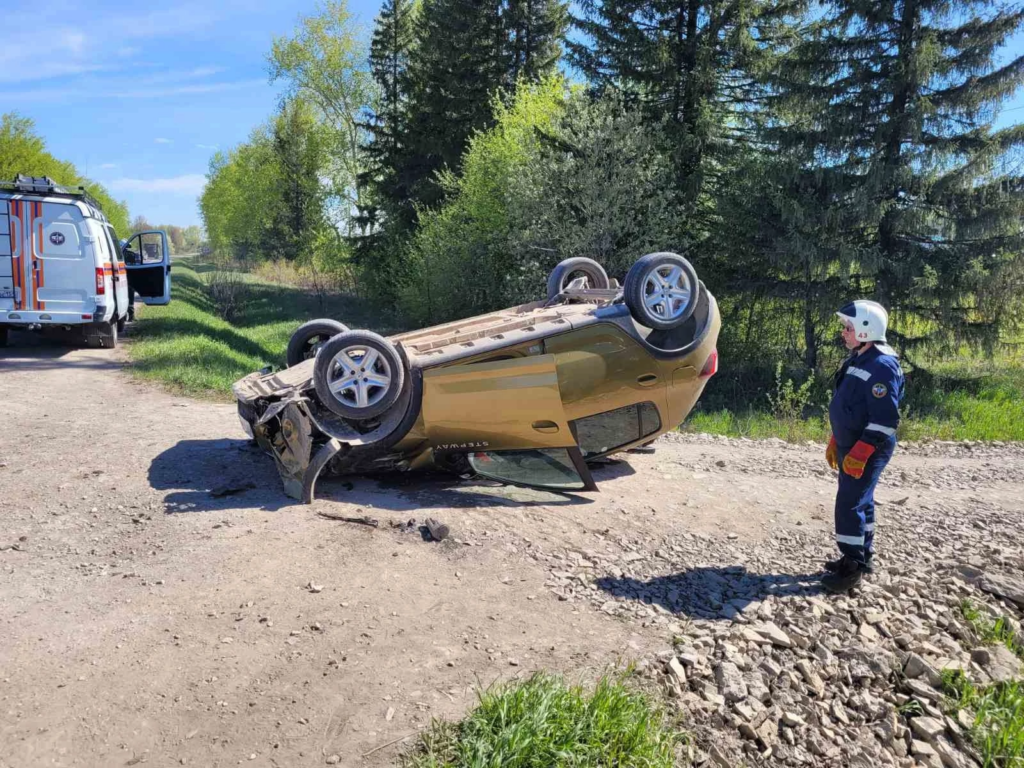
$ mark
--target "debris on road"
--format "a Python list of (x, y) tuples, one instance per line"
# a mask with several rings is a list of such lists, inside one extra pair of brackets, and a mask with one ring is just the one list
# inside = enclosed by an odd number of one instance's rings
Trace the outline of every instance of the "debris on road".
[(356, 524), (359, 524), (375, 528), (379, 528), (379, 521), (368, 516), (352, 517), (325, 512), (317, 512), (318, 516), (328, 519)]
[(425, 521), (425, 524), (434, 540), (439, 542), (447, 538), (450, 533), (449, 526), (433, 518), (428, 517)]
[(324, 586), (315, 584), (312, 580), (306, 584), (306, 589), (312, 593), (318, 593), (322, 592)]

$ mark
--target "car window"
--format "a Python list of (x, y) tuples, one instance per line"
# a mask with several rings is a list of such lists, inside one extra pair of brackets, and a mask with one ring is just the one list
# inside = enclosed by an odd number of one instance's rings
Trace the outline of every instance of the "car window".
[(476, 472), (485, 477), (515, 484), (558, 490), (581, 490), (585, 488), (585, 482), (576, 469), (570, 457), (567, 449), (538, 449), (511, 451), (499, 451), (471, 453), (468, 457), (469, 463)]
[(573, 422), (579, 445), (585, 459), (607, 453), (615, 449), (658, 431), (662, 427), (656, 406), (650, 402), (628, 406), (581, 418)]
[(159, 233), (146, 233), (141, 235), (141, 241), (142, 263), (147, 264), (159, 263), (164, 261), (163, 244), (163, 240)]

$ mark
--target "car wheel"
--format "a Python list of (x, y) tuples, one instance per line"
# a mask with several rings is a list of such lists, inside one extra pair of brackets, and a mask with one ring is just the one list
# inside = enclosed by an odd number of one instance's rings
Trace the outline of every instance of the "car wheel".
[(6, 347), (8, 344), (8, 334), (9, 332), (7, 326), (0, 326), (0, 347)]
[(324, 343), (334, 336), (349, 330), (344, 324), (331, 319), (318, 319), (302, 324), (292, 335), (288, 344), (286, 356), (287, 366), (291, 367), (315, 356)]
[(547, 286), (547, 294), (548, 300), (552, 300), (564, 291), (572, 280), (582, 276), (587, 278), (589, 288), (598, 289), (607, 289), (610, 285), (609, 279), (603, 267), (597, 262), (591, 259), (583, 257), (577, 257), (564, 260), (557, 265), (550, 274)]
[(117, 346), (118, 338), (118, 324), (112, 320), (112, 322), (103, 324), (98, 338), (100, 348), (108, 349), (112, 349)]
[(314, 386), (322, 404), (340, 417), (356, 420), (364, 420), (380, 416), (396, 402), (403, 388), (406, 371), (396, 347), (381, 335), (367, 331), (346, 331), (334, 336), (321, 346), (316, 358), (313, 377)]
[(665, 330), (675, 328), (688, 320), (696, 307), (700, 289), (695, 270), (685, 258), (673, 253), (662, 252), (649, 254), (641, 258), (632, 266), (626, 276), (623, 288), (625, 301), (635, 320), (642, 325), (652, 329)]

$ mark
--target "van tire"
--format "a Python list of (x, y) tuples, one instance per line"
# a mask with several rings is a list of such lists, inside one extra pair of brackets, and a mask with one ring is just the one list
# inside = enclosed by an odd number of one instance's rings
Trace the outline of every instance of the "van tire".
[(106, 349), (113, 349), (117, 346), (118, 336), (118, 323), (112, 321), (109, 323), (104, 323), (100, 326), (99, 347)]
[(7, 346), (8, 342), (8, 328), (5, 326), (0, 326), (0, 348)]

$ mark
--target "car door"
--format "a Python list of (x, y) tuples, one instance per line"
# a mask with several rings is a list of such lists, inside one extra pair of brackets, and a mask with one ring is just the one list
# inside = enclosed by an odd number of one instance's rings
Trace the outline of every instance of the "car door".
[(536, 355), (497, 361), (449, 366), (424, 371), (422, 415), (427, 438), (436, 454), (459, 453), (467, 455), (473, 468), (480, 474), (517, 485), (562, 490), (581, 490), (593, 487), (562, 406), (554, 355)]
[(167, 233), (159, 229), (132, 234), (123, 250), (127, 273), (129, 290), (138, 294), (146, 305), (165, 305), (169, 303), (171, 294), (170, 273), (171, 269)]

